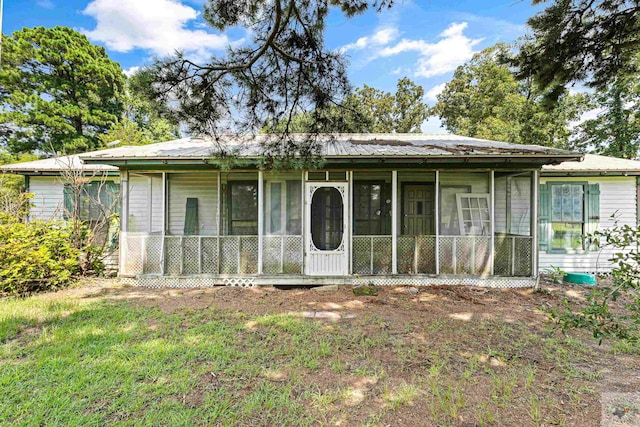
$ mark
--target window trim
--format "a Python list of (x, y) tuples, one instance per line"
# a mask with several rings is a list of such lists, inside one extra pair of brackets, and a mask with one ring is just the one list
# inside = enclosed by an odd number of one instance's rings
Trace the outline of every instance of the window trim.
[[(387, 221), (386, 215), (391, 213), (391, 206), (389, 207), (388, 212), (385, 212), (386, 199), (386, 195), (392, 184), (382, 179), (359, 179), (353, 181), (352, 208), (352, 219), (351, 217), (353, 232), (353, 236), (391, 236), (391, 229), (387, 230), (386, 220)], [(356, 218), (356, 187), (363, 184), (367, 186), (380, 185), (380, 193), (381, 199), (379, 208), (381, 212), (378, 219), (379, 223), (380, 233), (376, 234), (356, 234), (356, 221), (367, 221), (370, 223), (372, 220), (371, 216), (365, 220)], [(371, 192), (369, 192), (369, 202), (371, 202)]]
[(232, 236), (257, 236), (259, 230), (257, 230), (258, 225), (258, 198), (256, 193), (256, 234), (233, 234), (233, 223), (234, 221), (232, 217), (233, 204), (233, 200), (232, 193), (234, 185), (254, 185), (257, 193), (258, 187), (258, 179), (254, 180), (231, 180), (227, 181), (226, 185), (227, 187), (226, 191), (228, 200), (226, 209), (227, 211), (227, 235)]
[[(589, 253), (589, 249), (585, 249), (585, 229), (587, 225), (587, 187), (591, 184), (587, 181), (545, 181), (549, 188), (549, 206), (548, 235), (549, 247), (546, 253), (551, 254), (584, 254)], [(581, 223), (583, 228), (582, 235), (582, 249), (566, 248), (562, 249), (556, 248), (552, 248), (552, 225), (555, 221), (552, 221), (552, 187), (557, 185), (581, 185), (583, 188), (583, 193), (582, 197), (583, 201), (583, 219)]]

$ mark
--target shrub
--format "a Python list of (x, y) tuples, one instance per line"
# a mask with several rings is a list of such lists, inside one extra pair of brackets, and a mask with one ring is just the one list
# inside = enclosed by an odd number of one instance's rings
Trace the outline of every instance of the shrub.
[[(575, 328), (583, 328), (589, 330), (600, 343), (606, 338), (615, 338), (630, 342), (640, 342), (640, 226), (618, 225), (614, 226), (589, 236), (596, 245), (601, 248), (612, 248), (613, 254), (609, 260), (613, 265), (610, 282), (589, 290), (585, 296), (586, 304), (582, 306), (564, 300), (560, 308), (546, 310), (557, 327), (564, 331)], [(619, 300), (616, 310), (613, 303)]]
[(71, 237), (72, 227), (60, 221), (36, 221), (25, 223), (12, 216), (0, 213), (0, 294), (6, 294), (23, 295), (42, 290), (52, 290), (68, 285), (79, 274), (82, 251), (73, 246)]

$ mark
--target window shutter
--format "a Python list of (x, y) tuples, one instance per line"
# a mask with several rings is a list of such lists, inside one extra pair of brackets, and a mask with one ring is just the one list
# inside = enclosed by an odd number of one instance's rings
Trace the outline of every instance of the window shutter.
[(63, 188), (63, 197), (64, 203), (63, 220), (69, 220), (72, 216), (73, 212), (75, 203), (75, 198), (71, 187), (69, 184), (65, 184)]
[[(599, 199), (600, 195), (599, 184), (587, 184), (585, 187), (585, 234), (592, 234), (597, 230), (600, 220), (600, 208)], [(585, 245), (585, 249), (597, 249), (587, 242)]]
[(184, 228), (184, 235), (198, 235), (198, 198), (186, 198), (186, 210)]
[(539, 251), (548, 251), (550, 248), (550, 218), (551, 210), (550, 187), (547, 183), (540, 185), (539, 206)]

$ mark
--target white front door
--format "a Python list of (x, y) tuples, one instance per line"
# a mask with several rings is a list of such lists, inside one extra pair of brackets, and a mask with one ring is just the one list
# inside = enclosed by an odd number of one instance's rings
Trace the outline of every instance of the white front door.
[(305, 191), (306, 199), (306, 230), (305, 243), (306, 253), (305, 270), (307, 275), (335, 276), (348, 274), (348, 190), (347, 183), (317, 182), (306, 183)]

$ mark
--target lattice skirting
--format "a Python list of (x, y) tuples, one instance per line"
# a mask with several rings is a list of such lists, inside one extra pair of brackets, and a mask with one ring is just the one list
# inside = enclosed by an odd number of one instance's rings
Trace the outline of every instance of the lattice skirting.
[(130, 285), (151, 288), (191, 288), (221, 286), (233, 286), (246, 287), (272, 285), (340, 285), (373, 284), (377, 286), (473, 286), (492, 288), (527, 288), (536, 286), (536, 279), (532, 277), (509, 277), (491, 276), (487, 277), (471, 276), (438, 276), (416, 275), (382, 276), (364, 276), (320, 277), (289, 275), (267, 276), (245, 276), (225, 277), (205, 275), (195, 275), (193, 276), (140, 276), (133, 278), (121, 278), (122, 282)]

